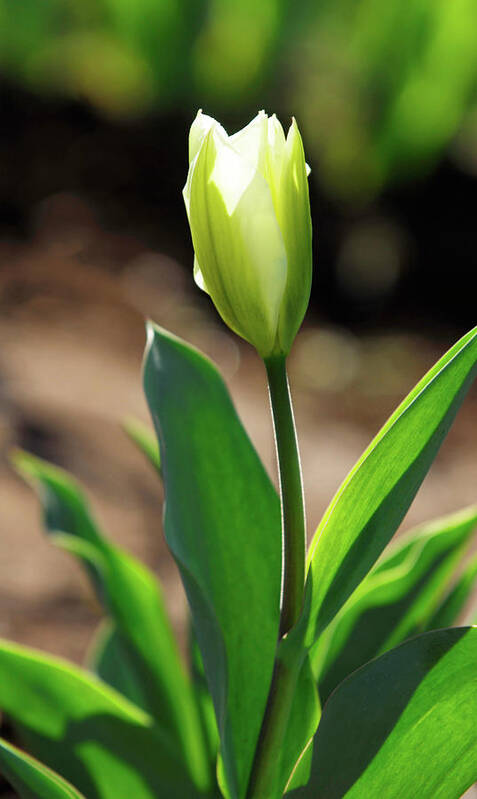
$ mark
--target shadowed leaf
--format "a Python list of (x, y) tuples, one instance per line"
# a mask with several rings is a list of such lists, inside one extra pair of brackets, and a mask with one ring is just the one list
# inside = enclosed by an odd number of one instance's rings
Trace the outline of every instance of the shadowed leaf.
[(15, 789), (21, 799), (86, 799), (83, 795), (61, 777), (46, 766), (14, 746), (0, 738), (0, 771), (8, 780)]
[(148, 330), (148, 342), (144, 370), (144, 387), (159, 440), (166, 499), (164, 527), (167, 540), (180, 570), (190, 604), (195, 632), (202, 656), (207, 681), (214, 701), (228, 786), (233, 799), (244, 797), (270, 684), (278, 634), (281, 569), (281, 531), (279, 502), (275, 491), (237, 416), (222, 380), (210, 361), (179, 339), (151, 324)]

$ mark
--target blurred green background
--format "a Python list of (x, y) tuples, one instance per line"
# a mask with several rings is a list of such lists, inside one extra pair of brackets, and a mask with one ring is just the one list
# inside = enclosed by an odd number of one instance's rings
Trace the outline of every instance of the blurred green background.
[[(263, 369), (251, 349), (228, 332), (192, 279), (192, 248), (181, 193), (187, 171), (187, 133), (199, 106), (220, 120), (231, 133), (245, 125), (261, 108), (277, 113), (285, 127), (296, 116), (311, 167), (310, 188), (314, 226), (315, 269), (311, 307), (289, 361), (302, 454), (310, 533), (346, 473), (402, 397), (451, 343), (475, 322), (477, 254), (477, 0), (0, 0), (0, 449), (4, 455), (16, 443), (74, 472), (86, 487), (106, 531), (158, 571), (177, 628), (184, 620), (184, 597), (160, 535), (161, 493), (154, 476), (121, 431), (119, 421), (128, 414), (148, 420), (141, 388), (140, 366), (144, 341), (143, 319), (146, 315), (200, 347), (219, 364), (246, 425), (271, 474), (275, 475), (274, 449)], [(0, 634), (81, 661), (99, 615), (78, 568), (43, 539), (35, 499), (14, 476), (5, 459), (0, 464)], [(475, 502), (477, 479), (476, 393), (474, 389), (403, 527)]]
[(373, 322), (388, 311), (415, 319), (417, 297), (424, 316), (465, 325), (472, 313), (468, 290), (469, 270), (476, 265), (474, 232), (475, 178), (477, 171), (477, 4), (472, 0), (264, 0), (15, 0), (0, 0), (0, 73), (2, 84), (2, 175), (0, 186), (4, 225), (27, 225), (32, 203), (64, 188), (90, 195), (105, 213), (105, 223), (153, 228), (159, 209), (170, 237), (170, 252), (183, 260), (181, 242), (186, 234), (178, 189), (185, 175), (185, 133), (198, 106), (220, 119), (231, 131), (243, 125), (261, 107), (277, 112), (284, 123), (295, 114), (302, 131), (312, 169), (312, 189), (322, 286), (313, 293), (320, 311), (340, 321)]
[(0, 66), (3, 77), (39, 95), (82, 100), (104, 116), (120, 120), (191, 110), (204, 106), (236, 123), (265, 102), (287, 116), (291, 110), (299, 118), (311, 157), (319, 166), (319, 177), (331, 195), (349, 199), (370, 200), (390, 182), (432, 169), (458, 134), (457, 155), (465, 167), (476, 169), (475, 140), (477, 105), (477, 8), (474, 0), (387, 0), (302, 0), (298, 2), (279, 0), (138, 0), (0, 0)]

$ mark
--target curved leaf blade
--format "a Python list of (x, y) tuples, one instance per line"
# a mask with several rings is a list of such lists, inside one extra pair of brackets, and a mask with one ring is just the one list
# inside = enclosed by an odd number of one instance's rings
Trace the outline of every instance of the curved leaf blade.
[(278, 635), (281, 570), (281, 529), (278, 497), (238, 418), (222, 379), (210, 361), (174, 336), (150, 324), (144, 369), (144, 387), (159, 441), (165, 486), (165, 534), (182, 576), (192, 613), (193, 623), (217, 717), (225, 770), (231, 794), (235, 799), (244, 797), (270, 684)]
[(136, 681), (142, 685), (143, 705), (175, 740), (179, 751), (183, 752), (184, 767), (192, 774), (197, 785), (204, 789), (212, 783), (212, 775), (201, 734), (200, 723), (190, 683), (187, 677), (168, 618), (158, 581), (147, 568), (104, 536), (92, 515), (86, 498), (75, 480), (63, 470), (25, 452), (16, 451), (11, 459), (21, 475), (31, 483), (38, 493), (43, 510), (45, 528), (51, 535), (54, 542), (76, 555), (86, 566), (99, 600), (116, 625), (127, 646), (130, 664), (136, 673)]
[(460, 615), (465, 608), (474, 591), (477, 580), (477, 558), (475, 555), (466, 566), (464, 570), (434, 613), (428, 620), (427, 625), (428, 630), (441, 628), (453, 625), (458, 621)]
[(143, 685), (138, 671), (134, 666), (134, 657), (127, 642), (114, 624), (109, 620), (101, 622), (86, 658), (85, 666), (105, 682), (143, 710), (148, 712), (148, 704)]
[(153, 432), (147, 425), (134, 417), (128, 417), (123, 422), (122, 426), (124, 430), (133, 443), (137, 446), (160, 476), (162, 476), (161, 459), (158, 444)]
[(474, 328), (447, 352), (418, 384), (392, 415), (346, 478), (321, 521), (310, 548), (305, 609), (309, 646), (313, 643), (367, 573), (397, 529), (438, 451), (477, 372), (477, 328)]
[(46, 766), (19, 749), (0, 738), (0, 772), (6, 777), (21, 799), (85, 799), (85, 797), (70, 784)]
[(119, 796), (133, 796), (137, 799), (181, 799), (185, 796), (199, 797), (199, 793), (193, 786), (173, 745), (150, 717), (96, 678), (64, 661), (9, 642), (0, 641), (0, 707), (11, 719), (23, 743), (29, 751), (76, 786), (90, 799), (115, 799)]
[[(368, 661), (413, 635), (436, 627), (430, 625), (432, 616), (446, 592), (452, 575), (466, 548), (470, 537), (477, 527), (477, 507), (473, 507), (421, 526), (399, 539), (371, 571), (342, 608), (312, 650), (314, 669), (320, 684), (320, 696), (324, 702), (337, 685), (352, 672)], [(440, 623), (439, 627), (451, 625)]]
[(307, 786), (289, 794), (294, 799), (365, 799), (382, 796), (391, 799), (413, 796), (422, 799), (458, 799), (477, 779), (477, 683), (476, 674), (477, 652), (477, 627), (433, 631), (417, 637), (388, 652), (350, 675), (333, 693), (325, 706), (315, 740), (311, 777)]

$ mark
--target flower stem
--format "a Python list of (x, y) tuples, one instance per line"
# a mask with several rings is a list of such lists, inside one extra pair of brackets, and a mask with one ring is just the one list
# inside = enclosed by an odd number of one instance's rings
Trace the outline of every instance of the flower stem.
[(305, 514), (301, 468), (291, 399), (286, 368), (286, 356), (277, 356), (265, 360), (268, 380), (275, 435), (279, 471), (282, 514), (282, 536), (284, 556), (281, 611), (280, 622), (280, 637), (284, 636), (294, 625), (298, 619), (302, 607), (305, 576)]
[(277, 657), (275, 664), (269, 696), (251, 774), (247, 795), (247, 799), (269, 799), (276, 796), (281, 776), (280, 764), (283, 745), (294, 696), (299, 669), (297, 663), (288, 663)]
[[(279, 471), (282, 515), (282, 537), (284, 554), (279, 638), (271, 685), (254, 760), (246, 799), (268, 799), (275, 796), (281, 777), (280, 772), (281, 754), (301, 663), (301, 651), (292, 640), (295, 633), (300, 634), (296, 624), (300, 616), (304, 593), (305, 569), (305, 514), (301, 471), (297, 440), (287, 374), (285, 356), (265, 359), (274, 427)], [(293, 634), (288, 635), (294, 627)]]

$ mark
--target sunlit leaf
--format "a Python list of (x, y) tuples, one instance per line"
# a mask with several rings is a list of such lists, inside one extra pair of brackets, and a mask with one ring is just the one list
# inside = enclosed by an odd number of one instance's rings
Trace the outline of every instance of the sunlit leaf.
[[(280, 754), (281, 763), (280, 772), (280, 783), (281, 795), (287, 786), (299, 787), (307, 782), (311, 765), (311, 753), (310, 742), (316, 730), (320, 717), (320, 704), (316, 684), (316, 680), (312, 670), (309, 656), (305, 656), (299, 675), (283, 745)], [(308, 756), (304, 750), (310, 749)]]
[(33, 456), (23, 452), (16, 452), (13, 457), (16, 468), (37, 489), (43, 508), (45, 526), (54, 542), (78, 556), (86, 566), (100, 600), (127, 644), (130, 663), (142, 688), (143, 704), (177, 743), (177, 752), (183, 754), (183, 764), (200, 788), (207, 788), (212, 778), (201, 734), (200, 724), (190, 684), (180, 657), (167, 615), (158, 581), (142, 564), (105, 538), (91, 514), (88, 504), (78, 485), (66, 472)]
[(319, 680), (321, 700), (325, 701), (333, 689), (354, 670), (373, 658), (419, 632), (437, 627), (430, 627), (432, 616), (448, 589), (450, 579), (468, 544), (469, 538), (477, 526), (477, 508), (473, 507), (421, 526), (398, 539), (358, 587), (320, 638), (312, 651), (315, 674)]
[(310, 548), (305, 611), (308, 628), (307, 641), (311, 645), (333, 618), (370, 569), (398, 527), (438, 451), (477, 372), (477, 328), (474, 328), (446, 353), (411, 392), (386, 423), (345, 480), (322, 519)]
[(359, 799), (418, 797), (422, 799), (458, 799), (477, 779), (477, 683), (476, 674), (477, 652), (477, 628), (455, 628), (426, 633), (403, 644), (360, 668), (339, 685), (325, 706), (315, 740), (311, 776), (308, 785), (289, 794), (294, 799)]
[[(437, 629), (453, 625), (458, 621), (459, 617), (466, 607), (474, 592), (477, 581), (477, 557), (474, 556), (466, 566), (462, 573), (456, 581), (433, 615), (427, 621), (427, 629)], [(471, 622), (475, 623), (474, 618)]]
[(200, 796), (190, 780), (173, 743), (149, 716), (98, 679), (64, 661), (5, 641), (0, 641), (0, 707), (12, 721), (23, 745), (38, 758), (74, 784), (90, 799), (117, 799), (121, 796), (137, 799), (181, 799)]

